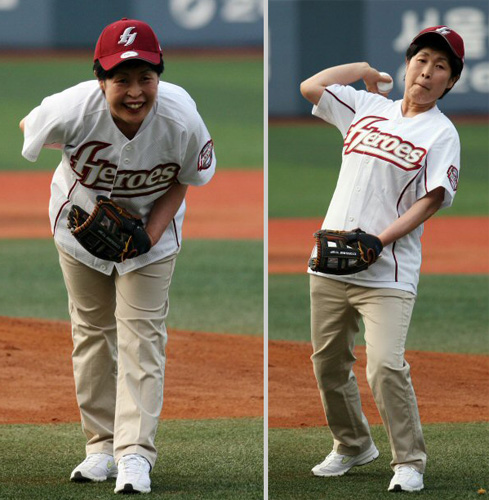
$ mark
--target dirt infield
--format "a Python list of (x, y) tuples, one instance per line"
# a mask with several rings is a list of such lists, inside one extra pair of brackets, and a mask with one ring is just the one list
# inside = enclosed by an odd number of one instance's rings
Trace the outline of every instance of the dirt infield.
[[(423, 258), (421, 272), (427, 274), (489, 274), (489, 217), (435, 217), (426, 223), (422, 238)], [(307, 260), (314, 244), (313, 233), (322, 225), (322, 219), (271, 219), (269, 223), (269, 274), (285, 274), (302, 273), (306, 272)], [(477, 234), (477, 238), (468, 245), (460, 235), (467, 234), (467, 232)], [(284, 245), (283, 234), (287, 234), (287, 245)]]
[[(170, 330), (167, 348), (167, 362), (165, 376), (165, 399), (162, 417), (166, 419), (237, 417), (263, 417), (263, 339), (251, 336), (175, 331)], [(0, 317), (0, 424), (21, 423), (77, 422), (79, 418), (72, 373), (71, 356), (72, 347), (70, 326), (68, 322), (60, 322)]]
[[(258, 337), (175, 331), (170, 330), (167, 351), (168, 360), (165, 378), (165, 400), (162, 418), (169, 419), (236, 417), (255, 417), (263, 415), (263, 340)], [(0, 423), (31, 423), (76, 422), (79, 418), (75, 397), (71, 361), (71, 337), (69, 323), (0, 317)], [(457, 422), (489, 420), (489, 401), (486, 396), (489, 373), (489, 356), (446, 354), (416, 351), (406, 354), (410, 363), (423, 422)], [(322, 426), (324, 419), (310, 361), (310, 344), (302, 342), (271, 341), (269, 347), (269, 426), (277, 427)], [(365, 413), (371, 423), (381, 423), (365, 379), (365, 352), (361, 347), (357, 353), (357, 372)]]
[[(419, 406), (422, 423), (489, 421), (489, 400), (487, 396), (487, 382), (489, 378), (489, 356), (446, 354), (431, 352), (409, 351), (405, 356), (411, 367), (411, 372)], [(269, 426), (274, 427), (302, 427), (324, 425), (324, 416), (312, 368), (312, 364), (309, 358), (312, 353), (310, 345), (304, 342), (269, 341)], [(365, 374), (366, 359), (365, 348), (356, 348), (356, 358), (355, 373), (358, 379), (364, 412), (370, 423), (380, 424), (381, 420), (367, 384)]]
[[(209, 184), (201, 188), (190, 187), (187, 196), (188, 208), (183, 228), (184, 238), (229, 239), (263, 239), (263, 172), (259, 170), (225, 170), (217, 173)], [(53, 172), (0, 172), (0, 238), (51, 238), (51, 233), (48, 216), (50, 185)]]

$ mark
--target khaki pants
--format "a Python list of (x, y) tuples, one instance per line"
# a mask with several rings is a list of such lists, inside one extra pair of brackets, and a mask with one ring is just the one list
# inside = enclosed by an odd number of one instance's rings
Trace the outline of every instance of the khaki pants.
[(86, 453), (113, 453), (117, 462), (124, 454), (137, 453), (145, 457), (153, 466), (157, 455), (154, 442), (160, 413), (162, 409), (165, 360), (165, 347), (167, 338), (165, 319), (168, 313), (168, 292), (176, 260), (174, 256), (121, 276), (115, 271), (110, 277), (86, 266), (58, 248), (61, 267), (68, 293), (74, 349), (72, 356), (77, 399), (80, 410), (83, 429), (87, 439)]
[(353, 372), (355, 335), (359, 330), (358, 324), (361, 316), (364, 322), (367, 360), (367, 379), (389, 438), (393, 458), (390, 466), (409, 464), (423, 474), (426, 463), (426, 452), (416, 400), (410, 376), (410, 367), (404, 358), (405, 343), (415, 299), (415, 295), (401, 290), (370, 288), (353, 285), (327, 278), (311, 275), (310, 285), (311, 295), (311, 325), (313, 352), (312, 359), (315, 374), (329, 427), (334, 439), (334, 450), (341, 454), (356, 455), (368, 449), (372, 442), (368, 424), (362, 410), (357, 382)]

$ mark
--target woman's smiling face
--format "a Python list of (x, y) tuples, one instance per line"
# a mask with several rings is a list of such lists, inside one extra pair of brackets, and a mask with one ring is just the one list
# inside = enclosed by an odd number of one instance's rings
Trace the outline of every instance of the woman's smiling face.
[(157, 96), (159, 76), (148, 64), (143, 63), (133, 67), (125, 67), (122, 65), (120, 69), (116, 71), (113, 77), (109, 79), (99, 81), (100, 87), (104, 93), (109, 106), (110, 111), (115, 123), (118, 127), (127, 137), (132, 138), (136, 133), (153, 106)]

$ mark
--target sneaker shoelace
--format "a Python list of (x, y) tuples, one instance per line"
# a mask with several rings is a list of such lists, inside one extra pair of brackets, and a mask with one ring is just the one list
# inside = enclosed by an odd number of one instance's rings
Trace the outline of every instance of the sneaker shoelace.
[(122, 465), (121, 463), (119, 464), (124, 466), (124, 471), (129, 474), (138, 474), (144, 466), (146, 462), (147, 461), (143, 458), (142, 458), (134, 456), (122, 461)]
[(84, 461), (84, 463), (88, 466), (95, 466), (103, 459), (104, 455), (102, 454), (89, 454)]
[(324, 465), (328, 465), (334, 461), (340, 459), (341, 457), (341, 455), (340, 455), (334, 451), (331, 451), (330, 453), (325, 459), (323, 463)]
[(407, 466), (403, 466), (405, 467), (401, 467), (396, 470), (396, 474), (401, 477), (404, 476), (410, 476), (413, 474), (413, 470), (414, 472), (418, 472), (413, 467)]

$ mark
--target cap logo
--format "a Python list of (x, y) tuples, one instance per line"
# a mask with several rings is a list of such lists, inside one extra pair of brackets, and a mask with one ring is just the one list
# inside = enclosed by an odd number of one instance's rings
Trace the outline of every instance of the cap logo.
[(120, 37), (118, 44), (124, 44), (124, 46), (126, 46), (131, 45), (134, 41), (137, 35), (137, 32), (131, 33), (131, 31), (136, 28), (134, 27), (128, 27)]
[(445, 27), (442, 27), (435, 30), (435, 31), (441, 35), (447, 35), (451, 33), (451, 30), (449, 28)]
[(129, 51), (122, 53), (120, 56), (121, 59), (125, 59), (131, 57), (135, 57), (139, 55), (138, 52), (132, 51)]

